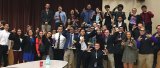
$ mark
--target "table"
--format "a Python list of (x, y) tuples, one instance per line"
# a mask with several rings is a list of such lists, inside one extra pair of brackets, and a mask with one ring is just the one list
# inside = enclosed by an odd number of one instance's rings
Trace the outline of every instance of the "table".
[(67, 65), (68, 62), (59, 60), (51, 60), (51, 65), (50, 66), (46, 66), (45, 64), (45, 60), (40, 60), (39, 61), (35, 61), (22, 63), (8, 66), (6, 67), (1, 67), (4, 68), (40, 68), (40, 66), (40, 61), (44, 61), (43, 62), (43, 67), (41, 67), (42, 68), (62, 68), (66, 65)]

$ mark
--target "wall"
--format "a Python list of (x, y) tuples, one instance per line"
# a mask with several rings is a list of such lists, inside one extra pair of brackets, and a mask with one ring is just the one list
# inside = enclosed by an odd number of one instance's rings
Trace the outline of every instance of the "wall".
[[(103, 0), (102, 6), (103, 4), (103, 9), (101, 10), (105, 11), (104, 8), (105, 5), (109, 4), (111, 8), (111, 10), (116, 6), (119, 4), (123, 4), (124, 6), (124, 10), (122, 10), (126, 12), (126, 17), (128, 17), (128, 15), (132, 8), (137, 8), (138, 11), (137, 12), (138, 14), (141, 13), (141, 6), (144, 5), (148, 6), (148, 10), (153, 12), (155, 16), (154, 17), (152, 20), (153, 22), (153, 26), (152, 24), (153, 28), (152, 27), (154, 33), (156, 31), (155, 28), (156, 25), (160, 24), (159, 22), (160, 16), (159, 12), (160, 14), (160, 7), (159, 9), (160, 5), (159, 4), (160, 0), (145, 0), (145, 2), (139, 3), (141, 2), (137, 2), (137, 0)], [(127, 23), (128, 23), (128, 20), (124, 21)]]

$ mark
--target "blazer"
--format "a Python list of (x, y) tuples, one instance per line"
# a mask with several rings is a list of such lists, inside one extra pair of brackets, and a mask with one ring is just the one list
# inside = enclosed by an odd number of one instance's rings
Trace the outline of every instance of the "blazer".
[(36, 53), (36, 48), (35, 43), (36, 45), (35, 37), (32, 38), (32, 40), (29, 36), (25, 36), (22, 42), (22, 51), (26, 53), (26, 52), (29, 53)]
[[(126, 23), (122, 22), (121, 28), (122, 26), (125, 32), (126, 30), (127, 32), (127, 27)], [(118, 22), (115, 23), (116, 27), (118, 27)]]
[[(89, 67), (87, 68), (104, 68), (103, 65), (103, 60), (105, 56), (104, 55), (104, 54), (102, 50), (95, 51), (97, 50), (93, 50), (90, 52), (88, 52), (89, 58), (90, 56), (89, 63)], [(95, 67), (95, 65), (97, 62), (97, 67)]]
[(45, 10), (42, 10), (41, 15), (41, 21), (44, 26), (45, 22), (49, 22), (48, 23), (50, 26), (53, 18), (53, 11), (51, 10), (48, 11), (48, 15)]
[[(42, 43), (45, 47), (45, 53), (44, 51), (45, 55), (47, 55), (49, 54), (49, 48), (52, 47), (52, 38), (46, 38), (46, 36), (43, 36), (42, 39)], [(54, 49), (53, 47), (52, 49)]]

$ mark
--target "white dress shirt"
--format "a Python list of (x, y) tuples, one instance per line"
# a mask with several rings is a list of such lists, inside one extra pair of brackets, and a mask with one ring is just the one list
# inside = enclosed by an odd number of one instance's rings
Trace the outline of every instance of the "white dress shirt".
[[(65, 41), (66, 43), (66, 39), (61, 33), (60, 36), (60, 40), (59, 49), (63, 49), (64, 47)], [(52, 38), (54, 38), (56, 40), (54, 48), (58, 49), (57, 48), (58, 46), (57, 45), (58, 43), (59, 33), (57, 33), (53, 35)]]
[(122, 26), (122, 22), (118, 22), (118, 27), (121, 27)]
[(8, 31), (4, 30), (3, 30), (1, 31), (0, 32), (0, 45), (9, 45), (9, 38), (8, 40), (10, 33)]
[[(87, 50), (87, 46), (85, 42), (85, 41), (81, 42), (80, 41), (81, 46), (81, 50), (84, 50), (82, 51)], [(80, 39), (85, 38), (81, 36)]]

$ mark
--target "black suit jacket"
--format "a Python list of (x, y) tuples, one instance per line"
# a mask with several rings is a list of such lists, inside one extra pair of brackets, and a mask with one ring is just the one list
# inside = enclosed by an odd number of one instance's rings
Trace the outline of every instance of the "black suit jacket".
[(33, 42), (31, 42), (31, 38), (29, 36), (25, 36), (22, 42), (22, 51), (25, 52), (29, 53), (27, 52), (31, 53), (30, 52), (32, 53), (36, 53), (36, 48), (35, 43), (36, 45), (35, 37), (33, 37)]
[[(52, 47), (52, 41), (53, 42), (52, 38), (46, 38), (46, 36), (43, 36), (42, 38), (42, 42), (45, 47), (45, 54), (48, 55), (49, 53), (49, 48)], [(53, 49), (54, 48), (52, 48), (52, 49)]]
[[(89, 67), (87, 68), (104, 68), (103, 65), (103, 60), (105, 56), (102, 54), (104, 54), (102, 50), (97, 50), (99, 51), (93, 50), (90, 52), (88, 52), (89, 57), (90, 55), (89, 63)], [(94, 67), (94, 65), (97, 61), (97, 67)], [(97, 59), (96, 56), (96, 52), (97, 54)]]
[[(123, 27), (124, 31), (127, 31), (127, 27), (126, 23), (122, 22), (122, 26), (120, 27)], [(118, 27), (118, 22), (115, 23), (116, 27)]]
[(47, 12), (45, 10), (42, 10), (41, 14), (41, 18), (42, 24), (45, 24), (45, 22), (49, 22), (47, 23), (51, 25), (52, 20), (53, 18), (53, 14), (54, 14), (52, 10), (49, 10), (47, 15)]

